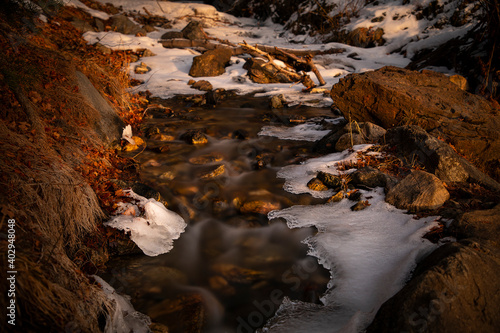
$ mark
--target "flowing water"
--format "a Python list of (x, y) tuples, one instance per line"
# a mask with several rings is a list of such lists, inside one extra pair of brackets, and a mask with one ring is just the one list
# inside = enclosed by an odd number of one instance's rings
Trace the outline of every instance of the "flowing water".
[[(155, 321), (167, 325), (170, 332), (250, 332), (264, 324), (276, 311), (283, 297), (317, 303), (329, 280), (329, 273), (317, 264), (317, 260), (307, 255), (307, 248), (301, 241), (316, 232), (313, 228), (289, 229), (283, 220), (268, 221), (266, 212), (299, 204), (307, 205), (322, 202), (307, 195), (293, 195), (282, 190), (283, 181), (276, 177), (276, 172), (283, 166), (299, 162), (310, 157), (313, 143), (305, 141), (282, 140), (258, 134), (263, 126), (291, 126), (306, 119), (315, 118), (317, 123), (332, 116), (330, 109), (298, 107), (270, 110), (266, 100), (252, 97), (240, 97), (225, 100), (215, 108), (190, 106), (180, 101), (154, 101), (170, 106), (172, 111), (159, 108), (149, 110), (143, 131), (148, 137), (148, 149), (135, 157), (141, 164), (141, 180), (161, 193), (168, 204), (168, 208), (180, 214), (189, 225), (169, 253), (155, 257), (148, 257), (144, 255), (123, 256), (111, 262), (105, 277), (116, 290), (131, 296), (135, 309), (151, 317)], [(204, 144), (191, 144), (179, 138), (189, 130), (199, 130), (206, 134), (208, 142)]]

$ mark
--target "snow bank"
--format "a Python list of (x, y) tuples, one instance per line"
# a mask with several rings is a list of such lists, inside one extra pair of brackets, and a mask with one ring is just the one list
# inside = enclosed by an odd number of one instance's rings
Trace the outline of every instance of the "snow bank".
[[(140, 249), (148, 256), (156, 256), (170, 251), (173, 247), (173, 240), (178, 239), (184, 231), (186, 224), (182, 217), (166, 208), (163, 204), (153, 199), (148, 199), (136, 194), (131, 190), (126, 190), (125, 194), (135, 200), (134, 203), (120, 203), (116, 214), (122, 214), (113, 217), (107, 222), (104, 225), (128, 232), (130, 233), (130, 239), (135, 242)], [(141, 217), (141, 210), (145, 212)]]
[(97, 275), (91, 276), (100, 284), (108, 299), (113, 303), (115, 307), (112, 316), (107, 315), (106, 325), (104, 331), (106, 333), (128, 333), (132, 332), (137, 333), (147, 333), (151, 332), (149, 328), (151, 321), (149, 317), (135, 310), (127, 297), (118, 294), (113, 287), (112, 287)]

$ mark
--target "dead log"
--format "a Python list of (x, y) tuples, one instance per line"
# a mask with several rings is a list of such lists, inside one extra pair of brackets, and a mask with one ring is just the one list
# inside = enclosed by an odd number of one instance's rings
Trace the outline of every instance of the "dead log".
[(306, 88), (308, 91), (316, 86), (307, 74), (298, 74), (297, 72), (288, 70), (276, 64), (274, 60), (275, 60), (273, 56), (268, 53), (261, 50), (257, 47), (254, 47), (243, 41), (243, 43), (238, 44), (248, 51), (246, 52), (259, 56), (263, 56), (268, 59), (268, 63), (274, 67), (278, 72), (282, 73), (288, 77), (294, 82), (301, 82)]
[(325, 85), (326, 83), (323, 78), (321, 74), (315, 65), (313, 61), (313, 57), (309, 54), (308, 54), (303, 57), (299, 57), (282, 49), (275, 47), (275, 52), (282, 54), (293, 61), (286, 61), (286, 63), (291, 62), (293, 67), (297, 70), (312, 71), (316, 76), (321, 86)]

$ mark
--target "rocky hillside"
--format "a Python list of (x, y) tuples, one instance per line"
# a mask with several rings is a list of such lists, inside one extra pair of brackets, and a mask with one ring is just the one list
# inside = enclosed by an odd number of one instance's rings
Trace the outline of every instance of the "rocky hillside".
[[(323, 43), (330, 42), (338, 42), (361, 47), (371, 47), (390, 44), (391, 52), (398, 52), (411, 58), (412, 62), (408, 67), (412, 69), (420, 69), (428, 67), (440, 67), (450, 69), (466, 77), (470, 85), (470, 91), (498, 100), (499, 64), (499, 36), (497, 32), (500, 21), (499, 17), (500, 5), (498, 1), (461, 0), (449, 1), (429, 0), (416, 2), (393, 0), (370, 1), (318, 0), (276, 0), (272, 1), (252, 0), (248, 1), (206, 0), (211, 4), (222, 10), (237, 16), (253, 17), (263, 20), (268, 20), (285, 25), (287, 32), (282, 35), (293, 42)], [(394, 38), (394, 23), (406, 27), (410, 33), (403, 39)]]

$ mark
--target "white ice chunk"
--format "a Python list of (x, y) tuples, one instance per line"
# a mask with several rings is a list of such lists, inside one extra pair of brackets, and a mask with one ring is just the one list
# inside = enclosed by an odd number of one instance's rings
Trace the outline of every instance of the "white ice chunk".
[(186, 226), (184, 219), (176, 213), (167, 209), (163, 204), (153, 199), (147, 199), (134, 193), (132, 190), (128, 190), (124, 193), (138, 201), (136, 206), (144, 210), (144, 216), (138, 216), (135, 205), (129, 203), (119, 206), (118, 212), (126, 214), (112, 217), (105, 225), (121, 230), (130, 232), (130, 239), (135, 242), (140, 249), (148, 256), (156, 256), (170, 251), (173, 247), (173, 241), (179, 238), (181, 233), (183, 233)]
[(133, 134), (132, 131), (131, 125), (128, 125), (123, 129), (122, 138), (123, 139), (129, 142), (130, 144), (135, 145), (135, 140), (132, 139)]
[(147, 333), (151, 332), (149, 328), (151, 321), (148, 316), (135, 310), (127, 297), (118, 294), (113, 287), (112, 287), (97, 275), (91, 276), (100, 284), (108, 299), (113, 303), (115, 307), (112, 315), (108, 315), (104, 331), (106, 333), (128, 333), (132, 332), (137, 333)]

